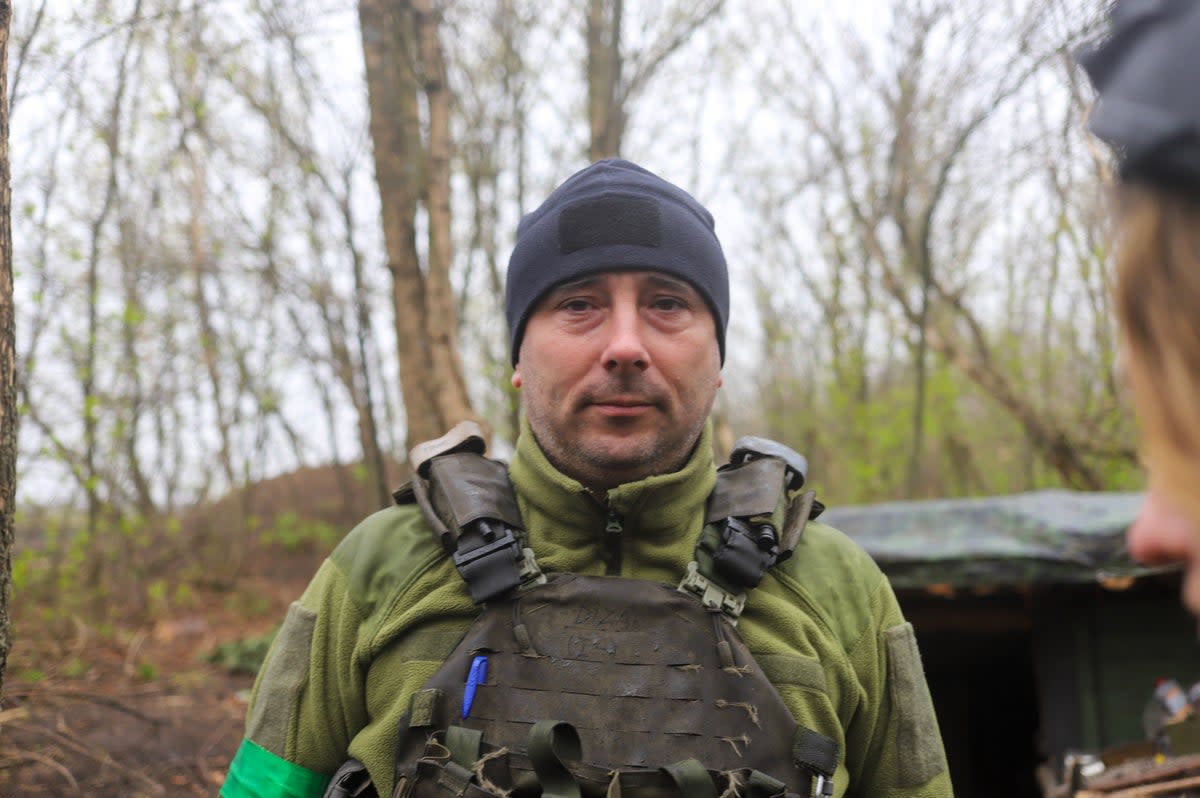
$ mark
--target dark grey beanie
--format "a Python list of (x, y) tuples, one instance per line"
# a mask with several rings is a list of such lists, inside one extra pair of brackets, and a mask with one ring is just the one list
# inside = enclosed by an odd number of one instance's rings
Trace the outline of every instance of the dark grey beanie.
[(1089, 120), (1092, 132), (1115, 147), (1121, 179), (1191, 193), (1200, 193), (1200, 3), (1195, 0), (1119, 0), (1111, 9), (1111, 31), (1105, 39), (1083, 51), (1079, 59), (1098, 92), (1098, 100)]
[(729, 285), (726, 261), (715, 233), (712, 215), (688, 193), (628, 160), (610, 159), (599, 161), (567, 178), (538, 208), (521, 219), (506, 278), (506, 308), (513, 366), (518, 362), (520, 344), (528, 317), (539, 299), (551, 288), (569, 279), (605, 271), (646, 269), (668, 273), (692, 284), (706, 300), (713, 315), (723, 364), (729, 305)]

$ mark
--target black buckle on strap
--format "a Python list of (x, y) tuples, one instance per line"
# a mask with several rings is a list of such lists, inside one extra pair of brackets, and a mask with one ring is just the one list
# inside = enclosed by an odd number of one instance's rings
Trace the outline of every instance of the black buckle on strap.
[[(485, 520), (480, 520), (471, 525), (458, 539), (458, 550), (453, 553), (453, 561), (468, 587), (472, 600), (478, 605), (521, 584), (520, 563), (523, 557), (522, 548), (512, 529), (506, 525), (498, 524), (494, 525)], [(467, 550), (464, 546), (471, 543), (477, 543)]]
[(342, 765), (335, 773), (327, 787), (324, 798), (379, 798), (374, 786), (369, 773), (364, 765), (357, 760), (351, 759)]
[(722, 534), (722, 542), (713, 553), (713, 565), (719, 577), (739, 587), (754, 587), (759, 584), (765, 572), (777, 562), (779, 555), (777, 537), (773, 528), (769, 524), (752, 528), (749, 523), (739, 518), (732, 517), (727, 519)]

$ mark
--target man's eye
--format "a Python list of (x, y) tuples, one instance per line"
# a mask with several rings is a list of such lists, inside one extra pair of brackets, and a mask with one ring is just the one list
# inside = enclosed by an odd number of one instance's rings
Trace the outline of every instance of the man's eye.
[(568, 299), (560, 304), (560, 308), (568, 312), (577, 313), (586, 312), (592, 307), (592, 303), (584, 299), (578, 298), (574, 299)]
[(655, 309), (668, 311), (672, 311), (686, 309), (687, 305), (684, 301), (676, 297), (660, 297), (655, 300), (652, 305)]

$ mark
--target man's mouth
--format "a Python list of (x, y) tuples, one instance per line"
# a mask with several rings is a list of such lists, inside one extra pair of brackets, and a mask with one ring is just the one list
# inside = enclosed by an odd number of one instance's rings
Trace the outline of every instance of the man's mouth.
[(639, 397), (605, 397), (592, 400), (594, 404), (598, 404), (624, 406), (631, 406), (646, 405), (653, 404), (650, 400)]
[(604, 415), (615, 417), (629, 417), (636, 416), (649, 411), (655, 406), (653, 402), (647, 399), (639, 397), (603, 397), (591, 400), (588, 404)]

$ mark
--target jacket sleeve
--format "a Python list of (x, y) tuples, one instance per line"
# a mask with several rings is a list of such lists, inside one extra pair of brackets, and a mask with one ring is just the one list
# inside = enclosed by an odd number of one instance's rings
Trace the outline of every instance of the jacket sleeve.
[(851, 784), (850, 794), (857, 796), (894, 796), (898, 798), (947, 798), (953, 794), (944, 748), (912, 625), (905, 621), (889, 582), (882, 578), (872, 597), (873, 625), (850, 651), (850, 659), (863, 690), (861, 708), (847, 729), (847, 767), (858, 776)]
[(300, 599), (291, 605), (255, 684), (247, 717), (246, 735), (230, 768), (220, 795), (224, 798), (320, 798), (330, 777), (346, 759), (350, 738), (367, 722), (362, 671), (359, 666), (361, 612), (347, 589), (345, 576), (334, 560), (326, 560)]

